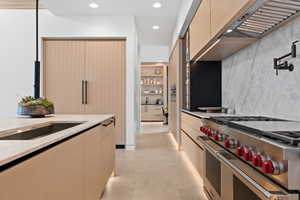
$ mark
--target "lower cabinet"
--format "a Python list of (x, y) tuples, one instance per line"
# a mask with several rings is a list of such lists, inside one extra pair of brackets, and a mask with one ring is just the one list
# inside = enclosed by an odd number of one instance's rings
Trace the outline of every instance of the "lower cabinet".
[(55, 146), (1, 172), (0, 173), (0, 200), (15, 200), (19, 199), (26, 200), (65, 200), (69, 199), (76, 200), (98, 200), (100, 197), (108, 180), (114, 169), (115, 156), (114, 131), (113, 124), (105, 126), (98, 126)]
[(188, 158), (200, 175), (203, 179), (204, 170), (203, 172), (204, 166), (203, 167), (204, 156), (204, 152), (203, 147), (202, 147), (194, 142), (187, 134), (182, 131), (181, 130), (182, 145), (182, 149), (186, 154)]

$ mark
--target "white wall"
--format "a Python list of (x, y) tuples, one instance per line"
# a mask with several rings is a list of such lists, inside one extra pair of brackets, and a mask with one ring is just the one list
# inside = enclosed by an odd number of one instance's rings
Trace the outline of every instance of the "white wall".
[(182, 0), (178, 14), (177, 21), (174, 30), (172, 38), (170, 47), (170, 51), (172, 51), (175, 45), (177, 40), (180, 36), (181, 31), (186, 21), (190, 21), (196, 8), (191, 9), (191, 7), (198, 3), (198, 5), (200, 0)]
[(169, 46), (159, 45), (142, 45), (141, 48), (141, 62), (169, 62)]
[[(35, 31), (34, 10), (0, 10), (0, 31), (1, 35), (0, 40), (0, 89), (2, 96), (0, 103), (1, 110), (0, 117), (15, 116), (17, 104), (21, 96), (33, 94), (33, 80), (34, 68), (33, 64), (35, 59)], [(138, 123), (136, 116), (139, 108), (135, 106), (136, 82), (137, 80), (135, 76), (138, 65), (137, 60), (138, 53), (137, 48), (138, 43), (135, 25), (135, 18), (132, 16), (100, 16), (95, 17), (87, 16), (65, 17), (55, 16), (47, 10), (40, 11), (40, 37), (122, 37), (127, 38), (127, 88), (127, 103), (126, 130), (127, 134), (126, 139), (126, 143), (130, 148), (134, 148), (136, 128)]]

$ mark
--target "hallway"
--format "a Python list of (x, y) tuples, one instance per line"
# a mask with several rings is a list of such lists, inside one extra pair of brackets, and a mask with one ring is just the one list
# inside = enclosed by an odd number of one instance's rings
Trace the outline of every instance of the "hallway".
[(117, 172), (118, 176), (111, 179), (108, 184), (101, 200), (205, 200), (204, 194), (202, 192), (202, 181), (193, 169), (188, 165), (185, 157), (182, 153), (177, 151), (170, 134), (164, 133), (160, 133), (156, 134), (142, 134), (137, 136), (137, 147), (136, 151), (117, 151)]

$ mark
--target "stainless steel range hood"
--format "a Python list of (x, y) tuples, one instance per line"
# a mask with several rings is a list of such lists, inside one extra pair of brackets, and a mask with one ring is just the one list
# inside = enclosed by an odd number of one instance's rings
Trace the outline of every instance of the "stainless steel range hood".
[[(234, 21), (226, 28), (224, 33), (219, 36), (209, 47), (203, 50), (197, 60), (212, 60), (221, 60), (232, 55), (238, 51), (250, 45), (293, 19), (300, 16), (300, 0), (256, 0), (254, 4), (249, 8), (238, 18)], [(226, 31), (230, 29), (233, 31)]]
[(241, 18), (231, 25), (230, 29), (234, 30), (233, 32), (228, 34), (223, 35), (227, 35), (239, 33), (241, 35), (248, 37), (260, 38), (271, 32), (279, 27), (284, 24), (298, 16), (299, 16), (300, 12), (300, 0), (257, 0), (255, 4), (250, 8), (246, 12)]

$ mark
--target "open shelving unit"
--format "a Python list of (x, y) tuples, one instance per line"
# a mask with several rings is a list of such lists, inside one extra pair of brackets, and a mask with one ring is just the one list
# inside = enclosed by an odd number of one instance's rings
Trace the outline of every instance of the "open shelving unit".
[(167, 101), (167, 68), (166, 64), (158, 63), (145, 63), (141, 65), (141, 122), (163, 122), (164, 120), (162, 109)]

